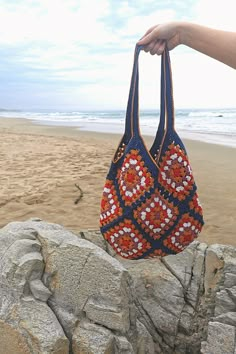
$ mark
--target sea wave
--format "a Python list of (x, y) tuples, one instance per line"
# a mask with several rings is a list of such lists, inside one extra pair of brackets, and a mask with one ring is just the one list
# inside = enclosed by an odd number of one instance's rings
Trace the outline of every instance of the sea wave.
[(235, 117), (236, 115), (236, 114), (235, 110), (231, 111), (198, 111), (190, 112), (188, 115), (188, 117), (213, 117), (215, 118), (220, 117), (228, 118)]
[[(116, 133), (122, 133), (124, 129), (126, 112), (124, 110), (110, 111), (86, 111), (76, 110), (65, 112), (55, 110), (53, 111), (33, 111), (35, 112), (25, 111), (18, 112), (14, 111), (8, 111), (0, 112), (0, 117), (14, 118), (15, 117), (28, 119), (38, 124), (42, 124), (64, 126), (72, 126), (80, 128), (82, 130)], [(236, 138), (236, 109), (197, 110), (189, 109), (175, 109), (175, 123), (177, 131), (188, 133), (205, 136), (207, 133), (210, 137), (215, 136), (216, 143), (218, 138), (223, 136), (231, 140)], [(149, 110), (144, 111), (140, 111), (140, 123), (142, 134), (155, 135), (159, 121), (159, 111)]]

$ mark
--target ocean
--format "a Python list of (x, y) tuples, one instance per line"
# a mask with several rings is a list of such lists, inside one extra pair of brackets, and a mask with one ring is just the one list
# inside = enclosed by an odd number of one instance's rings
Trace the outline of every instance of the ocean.
[[(228, 109), (175, 109), (175, 124), (176, 130), (181, 138), (186, 138), (236, 147), (236, 108)], [(125, 116), (125, 111), (121, 110), (111, 111), (52, 111), (11, 111), (0, 111), (0, 117), (13, 118), (15, 117), (28, 119), (37, 124), (61, 126), (71, 126), (79, 128), (80, 130), (122, 134), (124, 130)], [(140, 121), (141, 131), (143, 135), (155, 135), (159, 120), (159, 111), (149, 110), (140, 111)]]

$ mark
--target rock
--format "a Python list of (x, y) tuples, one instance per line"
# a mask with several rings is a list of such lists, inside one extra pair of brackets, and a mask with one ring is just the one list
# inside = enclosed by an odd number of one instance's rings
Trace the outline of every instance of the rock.
[(109, 305), (110, 300), (104, 299), (102, 304), (101, 302), (101, 298), (96, 298), (90, 298), (87, 302), (84, 308), (87, 317), (94, 322), (95, 322), (122, 333), (126, 333), (129, 329), (129, 312), (126, 311), (119, 306), (114, 306)]
[(19, 354), (32, 354), (32, 353), (29, 346), (28, 347), (27, 341), (24, 335), (20, 333), (18, 329), (16, 329), (9, 324), (8, 324), (4, 321), (0, 320), (0, 354), (7, 354), (5, 353), (12, 354), (16, 353)]
[(110, 256), (115, 257), (117, 255), (115, 251), (111, 245), (107, 242), (107, 246), (106, 244), (107, 248), (107, 252)]
[(84, 230), (80, 232), (81, 237), (91, 242), (97, 246), (101, 248), (105, 251), (106, 251), (107, 247), (107, 243), (103, 237), (100, 231), (96, 230)]
[(191, 305), (187, 304), (185, 304), (182, 311), (179, 324), (179, 331), (187, 335), (191, 335), (193, 324), (193, 318), (195, 317), (195, 313), (194, 309)]
[[(41, 247), (40, 243), (36, 240), (24, 239), (17, 240), (17, 239), (11, 243), (7, 248), (2, 257), (1, 268), (0, 267), (1, 273), (1, 278), (7, 280), (5, 281), (14, 282), (15, 271), (17, 270), (20, 263), (21, 263), (21, 266), (27, 262), (27, 256), (33, 252), (34, 252), (35, 257), (39, 262), (37, 263), (41, 264), (43, 259), (40, 253)], [(42, 270), (40, 266), (40, 273)], [(18, 279), (17, 282), (18, 284)]]
[(194, 260), (195, 255), (194, 255), (196, 247), (200, 244), (198, 242), (194, 242), (191, 246), (183, 252), (179, 254), (175, 255), (170, 255), (165, 257), (161, 259), (162, 262), (166, 267), (180, 282), (184, 288), (188, 287), (190, 283), (192, 274), (192, 268)]
[(30, 289), (35, 299), (37, 299), (46, 302), (48, 299), (52, 294), (48, 289), (42, 282), (40, 279), (35, 279), (37, 280), (30, 281), (29, 285), (30, 287)]
[(137, 347), (138, 349), (137, 354), (155, 354), (154, 342), (150, 334), (147, 330), (145, 326), (138, 320), (137, 319), (137, 324), (138, 338)]
[(75, 329), (78, 323), (78, 317), (72, 312), (70, 312), (66, 309), (62, 308), (58, 305), (56, 303), (52, 303), (52, 302), (49, 298), (48, 303), (48, 304), (50, 307), (54, 312), (59, 320), (59, 322), (65, 333), (70, 342), (72, 341), (72, 337)]
[(46, 273), (51, 275), (47, 283), (50, 290), (53, 294), (50, 299), (50, 304), (57, 314), (57, 309), (53, 306), (55, 304), (66, 312), (73, 313), (79, 320), (86, 312), (86, 316), (91, 320), (106, 327), (123, 332), (128, 330), (130, 325), (129, 320), (129, 297), (127, 297), (129, 290), (127, 280), (129, 276), (128, 273), (119, 262), (113, 259), (103, 251), (88, 241), (76, 238), (72, 241), (66, 241), (60, 246), (55, 248), (46, 259)]
[(151, 260), (139, 260), (128, 263), (128, 261), (122, 262), (127, 268), (134, 282), (135, 292), (135, 301), (138, 311), (140, 312), (139, 317), (142, 323), (144, 323), (148, 331), (153, 335), (156, 341), (164, 341), (170, 348), (174, 348), (174, 341), (177, 333), (179, 320), (184, 304), (184, 294), (182, 285), (178, 279), (167, 269), (159, 259), (153, 259)]
[(217, 288), (216, 286), (215, 297), (215, 301), (214, 316), (218, 317), (219, 316), (227, 313), (228, 312), (235, 312), (236, 308), (235, 304), (236, 302), (236, 290), (235, 279), (234, 275), (236, 275), (236, 248), (229, 246), (218, 246), (214, 245), (210, 247), (212, 248), (217, 255), (222, 261), (223, 266), (222, 267), (222, 279)]
[(81, 282), (86, 284), (87, 286), (82, 289), (81, 296), (87, 300), (84, 309), (89, 319), (100, 324), (123, 333), (129, 330), (130, 324), (130, 315), (129, 300), (131, 296), (128, 284), (129, 278), (129, 274), (121, 264), (117, 261), (101, 251), (98, 251), (91, 255), (88, 260), (85, 267), (81, 278)]
[(225, 276), (224, 282), (224, 286), (227, 288), (230, 288), (236, 285), (236, 274), (230, 273), (226, 273)]
[(34, 218), (29, 221), (10, 223), (0, 231), (0, 354), (47, 354), (92, 353), (100, 354), (186, 354), (235, 353), (236, 304), (236, 248), (222, 245), (207, 246), (196, 241), (178, 255), (152, 259), (131, 261), (123, 259), (113, 253), (103, 239), (100, 232), (95, 230), (84, 230), (78, 235), (66, 230), (62, 226), (45, 222)]
[(7, 231), (4, 236), (0, 232), (0, 250), (4, 249), (4, 253), (2, 255), (0, 263), (0, 282), (2, 285), (0, 289), (0, 293), (8, 293), (8, 299), (12, 296), (12, 301), (16, 301), (23, 295), (28, 295), (29, 291), (29, 282), (42, 277), (44, 266), (43, 258), (40, 252), (41, 250), (41, 243), (34, 237), (35, 232), (30, 230), (28, 234), (21, 231), (19, 234)]
[(79, 325), (75, 330), (73, 335), (72, 344), (72, 349), (74, 354), (82, 354), (86, 353), (93, 354), (110, 354), (114, 353), (115, 349), (115, 337), (111, 331), (101, 326), (87, 322), (88, 321), (82, 321)]
[(236, 308), (235, 302), (233, 298), (230, 295), (230, 293), (228, 289), (224, 290), (222, 290), (218, 292), (217, 291), (216, 297), (215, 304), (216, 302), (215, 309), (215, 316), (218, 316), (223, 314), (226, 312), (230, 312), (235, 310)]
[(218, 290), (218, 285), (222, 276), (222, 275), (224, 264), (222, 257), (222, 255), (218, 255), (218, 253), (217, 249), (213, 246), (209, 246), (207, 250), (206, 251), (206, 270), (204, 280), (204, 286), (206, 294), (212, 295), (211, 294), (211, 292), (214, 291)]
[[(67, 231), (58, 225), (48, 224), (38, 221), (31, 221), (24, 223), (12, 223), (4, 228), (5, 235), (9, 233), (16, 235), (30, 235), (35, 239), (31, 242), (38, 242), (38, 255), (34, 252), (28, 253), (32, 248), (25, 250), (21, 249), (22, 253), (17, 271), (22, 269), (22, 265), (28, 260), (32, 258), (35, 262), (28, 272), (30, 276), (25, 276), (23, 290), (24, 295), (31, 296), (42, 301), (47, 301), (51, 312), (51, 308), (70, 341), (77, 325), (85, 316), (90, 320), (122, 334), (129, 335), (130, 327), (136, 322), (135, 307), (132, 303), (132, 297), (129, 283), (130, 277), (126, 269), (116, 260), (112, 258), (104, 251), (93, 244)], [(41, 264), (40, 273), (37, 269), (36, 264), (40, 260)]]
[(191, 281), (186, 294), (186, 298), (189, 303), (196, 309), (197, 306), (199, 302), (199, 297), (203, 291), (204, 282), (205, 262), (205, 256), (207, 248), (207, 244), (199, 244), (197, 247), (197, 252), (195, 255), (194, 261), (192, 267), (192, 272)]
[(235, 348), (235, 327), (228, 325), (216, 322), (210, 322), (208, 328), (208, 332), (207, 341), (202, 343), (201, 353), (204, 354), (234, 354)]
[[(4, 258), (8, 259), (9, 252), (15, 245), (14, 245), (16, 241), (23, 240), (25, 243), (25, 240), (32, 240), (37, 243), (38, 243), (35, 236), (37, 233), (34, 229), (30, 229), (26, 230), (22, 229), (22, 224), (20, 228), (15, 229), (15, 224), (19, 225), (19, 223), (10, 223), (6, 226), (0, 230), (0, 259), (3, 260)], [(0, 267), (5, 263), (1, 262)], [(23, 255), (25, 253), (21, 250)]]
[(127, 339), (126, 337), (116, 337), (116, 348), (114, 353), (117, 354), (121, 354), (119, 353), (126, 354), (134, 354), (134, 351), (130, 343)]
[(215, 317), (214, 320), (218, 322), (230, 325), (236, 327), (236, 312), (227, 312)]
[[(20, 301), (22, 302), (14, 305), (7, 313), (7, 320), (4, 322), (0, 320), (1, 333), (0, 336), (0, 354), (3, 349), (2, 354), (10, 354), (21, 353), (21, 346), (22, 348), (22, 353), (43, 353), (54, 353), (67, 354), (69, 349), (69, 343), (56, 317), (47, 305), (42, 302), (39, 302), (31, 298)], [(17, 344), (18, 339), (21, 345)], [(11, 338), (13, 335), (13, 343)]]

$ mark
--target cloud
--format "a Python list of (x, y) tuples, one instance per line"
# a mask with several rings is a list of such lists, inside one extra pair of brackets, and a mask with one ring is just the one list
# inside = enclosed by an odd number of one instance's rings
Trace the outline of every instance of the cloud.
[(172, 65), (174, 84), (174, 89), (175, 103), (177, 107), (206, 107), (210, 108), (223, 107), (234, 107), (235, 105), (234, 89), (236, 80), (236, 72), (231, 68), (219, 62), (197, 52), (185, 53), (184, 55), (178, 54), (172, 55)]
[(79, 41), (82, 43), (94, 43), (96, 38), (97, 43), (101, 43), (105, 40), (109, 41), (112, 39), (105, 30), (104, 25), (101, 20), (109, 11), (109, 0), (100, 0), (98, 5), (98, 3), (88, 2), (84, 0), (77, 1), (71, 0), (53, 0), (29, 1), (28, 0), (16, 2), (13, 6), (9, 5), (6, 1), (2, 1), (2, 6), (0, 14), (0, 24), (1, 42), (11, 44), (16, 42), (21, 43), (32, 41), (45, 41), (49, 43), (60, 44), (64, 44), (68, 42)]
[[(136, 42), (148, 28), (155, 24), (168, 21), (185, 19), (210, 25), (222, 22), (221, 26), (235, 26), (234, 15), (234, 0), (227, 0), (223, 3), (217, 0), (173, 0), (154, 0), (131, 0), (127, 1), (105, 0), (10, 0), (0, 0), (0, 53), (1, 57), (0, 68), (0, 106), (12, 105), (38, 107), (58, 106), (71, 108), (77, 106), (85, 108), (96, 107), (119, 108), (125, 108), (127, 99), (132, 65), (134, 47)], [(212, 70), (217, 70), (219, 80), (226, 86), (225, 76), (230, 79), (229, 71), (220, 63), (216, 68), (210, 59), (204, 61), (201, 55), (183, 47), (173, 51), (172, 55), (174, 64), (177, 90), (176, 99), (178, 105), (184, 105), (207, 104), (206, 94), (199, 100), (195, 97), (203, 92), (201, 80), (194, 70), (194, 64), (198, 66), (205, 75)], [(159, 103), (159, 58), (142, 53), (140, 64), (140, 70), (142, 77), (141, 94), (140, 96), (142, 107), (157, 107)], [(193, 70), (193, 96), (187, 90), (182, 77), (185, 68)], [(226, 98), (221, 85), (217, 91), (214, 85), (207, 81), (207, 86), (222, 103), (228, 103), (233, 94)], [(219, 91), (223, 98), (219, 99)]]
[(227, 0), (223, 1), (219, 0), (197, 0), (194, 8), (195, 16), (194, 20), (198, 23), (204, 24), (204, 25), (220, 29), (232, 31), (236, 31), (236, 23), (235, 19), (236, 9), (236, 4), (235, 0)]

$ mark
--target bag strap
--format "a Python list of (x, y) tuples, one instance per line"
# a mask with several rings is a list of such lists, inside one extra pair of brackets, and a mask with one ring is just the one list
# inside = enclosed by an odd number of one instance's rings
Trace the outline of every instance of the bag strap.
[[(166, 48), (162, 55), (161, 72), (161, 101), (160, 120), (156, 136), (151, 150), (155, 150), (156, 146), (160, 144), (160, 140), (163, 136), (165, 131), (168, 132), (172, 131), (174, 128), (174, 110), (172, 88), (172, 77), (170, 65), (170, 60), (169, 53)], [(139, 120), (139, 77), (138, 62), (139, 54), (142, 49), (142, 46), (136, 46), (134, 56), (134, 61), (131, 82), (128, 103), (126, 117), (125, 133), (126, 137), (130, 138), (135, 135), (140, 137)]]
[(166, 101), (166, 109), (167, 117), (166, 124), (167, 122), (166, 130), (170, 132), (174, 130), (175, 129), (174, 112), (173, 88), (171, 65), (169, 52), (167, 48), (166, 47), (163, 53), (165, 61), (165, 66), (164, 70), (166, 90), (166, 97), (165, 95)]
[(154, 142), (150, 150), (151, 155), (155, 158), (156, 158), (160, 149), (161, 142), (165, 132), (165, 100), (166, 84), (164, 74), (165, 70), (165, 66), (164, 55), (162, 55), (161, 60), (161, 86), (160, 105), (160, 118), (158, 127)]
[(133, 107), (133, 102), (135, 94), (135, 93), (138, 89), (138, 83), (137, 79), (138, 73), (138, 58), (139, 54), (142, 49), (142, 46), (137, 46), (136, 44), (134, 55), (133, 69), (132, 72), (130, 88), (128, 101), (126, 113), (125, 134), (126, 138), (128, 138), (129, 141), (133, 135), (133, 117), (132, 119), (133, 113), (132, 109)]

